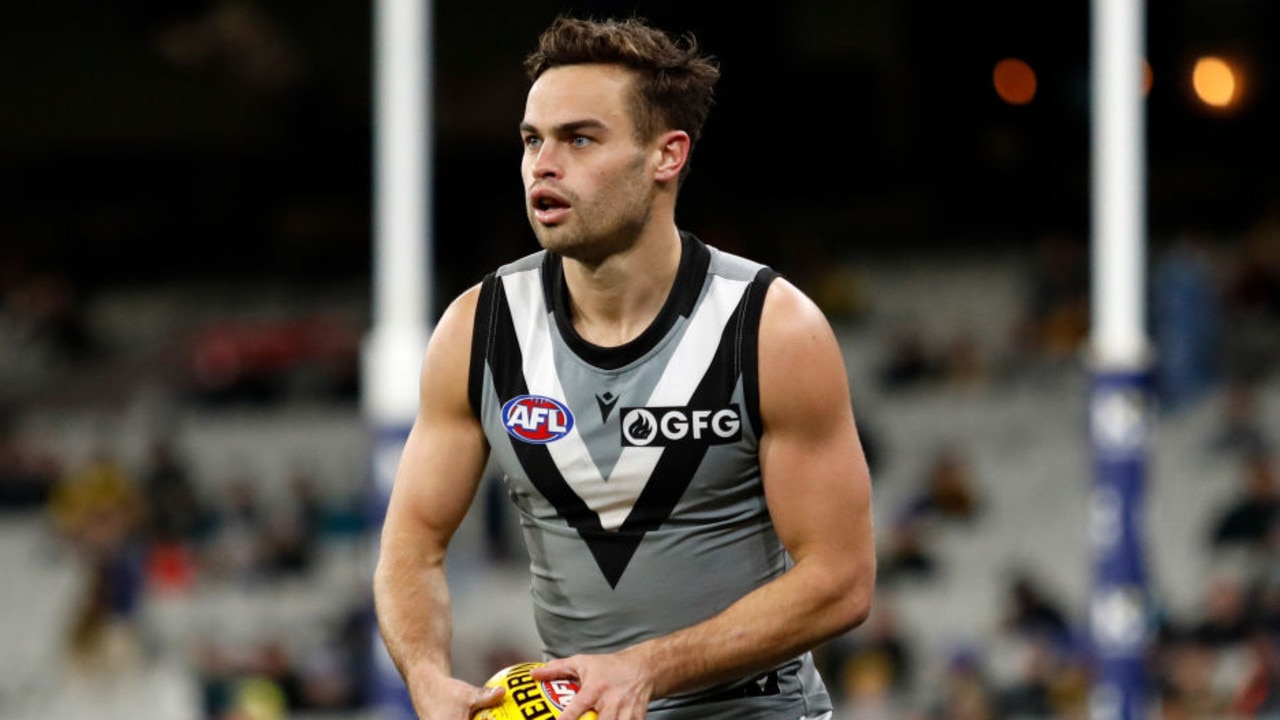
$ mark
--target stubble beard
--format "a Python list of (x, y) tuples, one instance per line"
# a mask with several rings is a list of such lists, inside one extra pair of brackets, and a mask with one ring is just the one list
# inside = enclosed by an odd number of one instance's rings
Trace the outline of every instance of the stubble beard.
[(652, 216), (652, 191), (642, 179), (643, 160), (638, 160), (619, 181), (622, 186), (617, 188), (606, 197), (587, 200), (570, 195), (572, 211), (568, 223), (548, 227), (537, 221), (531, 207), (528, 211), (530, 223), (541, 246), (546, 250), (591, 266), (597, 266), (612, 256), (630, 249), (640, 237)]

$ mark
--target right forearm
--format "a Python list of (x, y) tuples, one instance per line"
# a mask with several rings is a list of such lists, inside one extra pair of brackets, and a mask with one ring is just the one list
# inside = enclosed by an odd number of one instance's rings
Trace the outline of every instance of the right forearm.
[(451, 639), (450, 601), (442, 562), (422, 565), (408, 563), (384, 556), (379, 562), (375, 573), (374, 594), (377, 618), (380, 631), (391, 658), (411, 689), (417, 684), (412, 679), (427, 676), (448, 677), (451, 673), (449, 650)]

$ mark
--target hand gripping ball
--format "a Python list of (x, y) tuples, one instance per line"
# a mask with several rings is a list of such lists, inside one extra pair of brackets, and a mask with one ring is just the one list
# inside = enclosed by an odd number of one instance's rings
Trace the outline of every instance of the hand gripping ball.
[[(555, 720), (578, 692), (578, 685), (570, 679), (560, 679), (540, 682), (531, 677), (531, 670), (544, 664), (539, 662), (528, 662), (510, 666), (497, 672), (485, 683), (486, 687), (506, 687), (506, 692), (500, 705), (478, 711), (472, 720)], [(595, 720), (597, 716), (594, 711), (589, 711), (582, 716), (583, 720)]]

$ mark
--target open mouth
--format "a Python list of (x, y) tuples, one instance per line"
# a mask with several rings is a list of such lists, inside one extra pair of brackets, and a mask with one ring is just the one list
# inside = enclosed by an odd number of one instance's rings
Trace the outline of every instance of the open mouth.
[(553, 193), (546, 191), (536, 191), (531, 195), (530, 202), (535, 218), (543, 224), (554, 224), (563, 220), (570, 210), (570, 204), (564, 199)]

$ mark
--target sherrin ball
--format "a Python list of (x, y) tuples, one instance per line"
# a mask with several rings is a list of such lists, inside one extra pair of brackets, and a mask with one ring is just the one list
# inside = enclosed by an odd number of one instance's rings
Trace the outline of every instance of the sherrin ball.
[[(526, 662), (507, 667), (497, 672), (485, 682), (485, 687), (506, 687), (506, 692), (500, 705), (478, 711), (472, 720), (553, 720), (560, 717), (561, 713), (578, 692), (578, 686), (573, 680), (561, 679), (546, 681), (537, 681), (530, 675), (533, 669), (544, 664), (540, 662)], [(594, 711), (589, 711), (581, 717), (585, 720), (594, 720), (597, 716)]]

